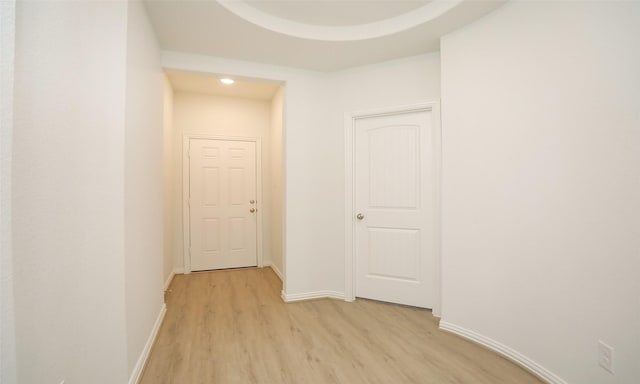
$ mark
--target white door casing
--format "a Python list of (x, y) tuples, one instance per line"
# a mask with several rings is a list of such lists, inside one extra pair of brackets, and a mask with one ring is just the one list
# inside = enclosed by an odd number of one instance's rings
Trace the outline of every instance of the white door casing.
[(257, 164), (259, 143), (254, 140), (234, 140), (191, 136), (185, 137), (184, 144), (183, 186), (184, 216), (185, 272), (261, 265), (259, 226), (261, 218), (258, 198), (259, 196)]
[[(439, 245), (440, 223), (439, 206), (440, 132), (438, 103), (434, 102), (346, 115), (345, 123), (346, 147), (346, 236), (346, 300), (353, 300), (356, 296), (434, 309), (434, 314), (439, 314), (439, 272), (440, 264)], [(364, 215), (362, 219), (357, 218), (358, 214)]]

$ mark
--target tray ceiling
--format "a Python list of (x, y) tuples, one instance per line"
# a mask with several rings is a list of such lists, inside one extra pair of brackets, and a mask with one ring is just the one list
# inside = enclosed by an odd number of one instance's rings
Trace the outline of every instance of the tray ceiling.
[(385, 0), (376, 1), (314, 0), (262, 1), (250, 0), (146, 0), (145, 5), (162, 49), (326, 72), (438, 51), (440, 37), (483, 16), (503, 4), (504, 0), (474, 1), (448, 0), (421, 1)]

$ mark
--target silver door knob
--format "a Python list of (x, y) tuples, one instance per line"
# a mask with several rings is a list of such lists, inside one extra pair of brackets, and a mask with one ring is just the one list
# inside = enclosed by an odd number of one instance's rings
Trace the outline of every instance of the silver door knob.
[(358, 213), (356, 216), (356, 217), (358, 220), (362, 220), (364, 219), (364, 215), (362, 213)]
[(254, 204), (255, 202), (255, 200), (250, 200), (250, 204)]
[(252, 213), (253, 213), (257, 210), (254, 208), (250, 208), (249, 212), (250, 211)]

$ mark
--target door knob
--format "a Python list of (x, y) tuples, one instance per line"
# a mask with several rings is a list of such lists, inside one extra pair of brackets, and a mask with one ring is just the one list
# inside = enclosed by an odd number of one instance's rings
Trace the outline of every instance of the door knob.
[(257, 210), (254, 208), (250, 208), (249, 212), (250, 211), (252, 213), (253, 213)]
[(255, 200), (250, 200), (250, 204), (254, 204), (255, 202)]
[(356, 217), (358, 220), (362, 220), (364, 219), (364, 215), (362, 213), (358, 213), (356, 216)]

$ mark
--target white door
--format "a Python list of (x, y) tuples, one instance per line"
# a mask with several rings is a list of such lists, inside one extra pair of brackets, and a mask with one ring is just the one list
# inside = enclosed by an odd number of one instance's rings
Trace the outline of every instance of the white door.
[(257, 228), (256, 208), (256, 146), (254, 142), (201, 139), (189, 139), (189, 216), (190, 266), (192, 271), (257, 266), (256, 242)]
[(436, 254), (434, 246), (435, 180), (432, 111), (413, 111), (403, 113), (357, 119), (355, 125), (355, 210), (357, 214), (355, 234), (356, 282), (356, 296), (366, 298), (427, 308), (432, 308), (434, 303)]

